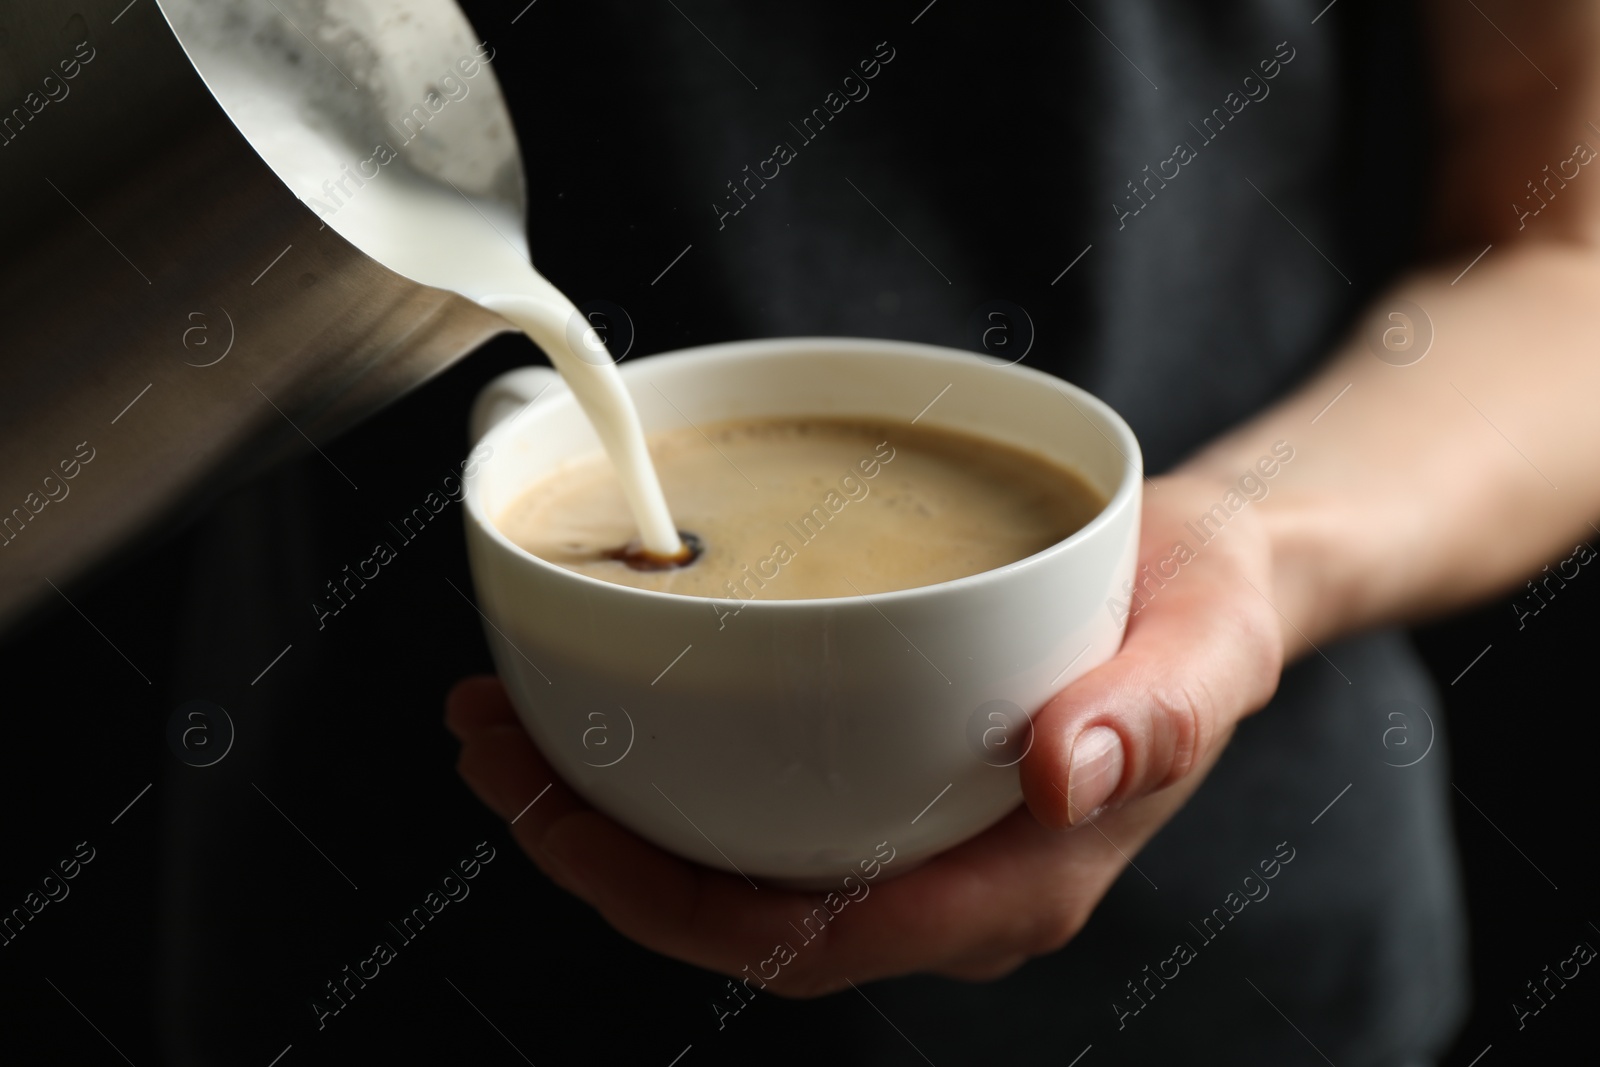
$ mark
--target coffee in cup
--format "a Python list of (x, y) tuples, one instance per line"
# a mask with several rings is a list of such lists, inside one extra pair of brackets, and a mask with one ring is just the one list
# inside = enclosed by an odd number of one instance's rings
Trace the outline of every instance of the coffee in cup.
[(1014, 563), (1071, 536), (1104, 508), (1106, 499), (1079, 474), (1042, 455), (968, 433), (889, 420), (788, 417), (738, 420), (669, 430), (650, 436), (649, 447), (676, 520), (702, 549), (692, 565), (666, 568), (637, 565), (627, 546), (636, 528), (613, 466), (602, 453), (569, 463), (532, 486), (496, 520), (509, 539), (546, 561), (601, 580), (661, 592), (716, 598), (795, 600), (882, 593), (954, 580)]

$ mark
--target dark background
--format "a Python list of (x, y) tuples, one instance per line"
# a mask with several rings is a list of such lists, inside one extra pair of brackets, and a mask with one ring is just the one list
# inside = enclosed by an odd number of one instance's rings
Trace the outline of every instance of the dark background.
[[(255, 687), (249, 682), (289, 640), (254, 641), (273, 575), (244, 570), (218, 582), (213, 553), (239, 530), (293, 541), (329, 578), (366, 551), (371, 531), (408, 510), (455, 468), (466, 447), (461, 428), (471, 395), (493, 375), (537, 356), (524, 340), (502, 337), (325, 451), (361, 488), (358, 494), (316, 454), (240, 491), (94, 587), (79, 587), (0, 648), (7, 735), (0, 786), (6, 846), (0, 908), (9, 910), (81, 840), (97, 850), (63, 901), (49, 905), (0, 956), (0, 1049), (8, 1062), (115, 1063), (163, 1063), (165, 1042), (203, 1021), (174, 1014), (167, 977), (174, 917), (189, 904), (171, 826), (200, 826), (213, 842), (205, 862), (239, 887), (228, 995), (247, 1003), (253, 1024), (230, 1031), (231, 1062), (265, 1065), (291, 1044), (282, 1064), (366, 1061), (506, 1063), (531, 1062), (668, 1062), (692, 1045), (682, 1064), (838, 1060), (841, 1049), (879, 1041), (887, 1024), (853, 993), (805, 1006), (764, 997), (720, 1032), (709, 1005), (723, 981), (637, 950), (544, 881), (454, 775), (455, 744), (441, 726), (443, 694), (455, 679), (489, 668), (476, 614), (448, 584), (470, 590), (456, 510), (450, 509), (322, 633), (299, 621), (293, 648)], [(1508, 594), (1480, 611), (1420, 631), (1416, 638), (1444, 694), (1449, 744), (1428, 757), (1454, 760), (1456, 821), (1472, 918), (1475, 1011), (1448, 1064), (1515, 1062), (1542, 1062), (1581, 1041), (1595, 1001), (1587, 971), (1519, 1032), (1509, 1002), (1581, 940), (1595, 942), (1588, 767), (1598, 740), (1586, 657), (1595, 643), (1588, 569), (1519, 632)], [(742, 336), (737, 324), (702, 315), (684, 294), (715, 284), (686, 259), (677, 291), (647, 284), (693, 234), (677, 213), (703, 210), (696, 195), (640, 187), (652, 155), (674, 150), (649, 128), (608, 110), (607, 82), (551, 87), (516, 61), (515, 5), (477, 21), (503, 51), (496, 68), (518, 115), (562, 111), (557, 89), (584, 94), (583, 114), (612, 116), (598, 128), (554, 128), (614, 160), (610, 179), (570, 189), (529, 150), (531, 230), (541, 266), (579, 301), (604, 297), (628, 308), (639, 331), (634, 355)], [(451, 906), (321, 1033), (306, 1001), (376, 940), (481, 840), (499, 850), (462, 903)], [(226, 706), (238, 733), (226, 760), (201, 770), (177, 761), (165, 737), (173, 710), (195, 698)], [(203, 624), (233, 650), (219, 662), (193, 663), (177, 653), (181, 637)], [(250, 799), (254, 816), (207, 821), (208, 798)], [(885, 310), (881, 334), (962, 344), (961, 336), (929, 336)], [(1050, 294), (1033, 279), (999, 295), (1036, 309)], [(604, 66), (603, 27), (575, 25), (572, 47), (592, 47)], [(1040, 345), (1068, 336), (1065, 324), (1040, 315)], [(286, 701), (314, 711), (289, 727), (272, 716)], [(301, 543), (294, 515), (316, 514), (319, 535)], [(298, 753), (290, 771), (268, 757), (287, 743)], [(908, 1047), (893, 1046), (883, 1062), (922, 1062)], [(1065, 1034), (1063, 1064), (1083, 1044)], [(282, 590), (298, 613), (305, 598)]]

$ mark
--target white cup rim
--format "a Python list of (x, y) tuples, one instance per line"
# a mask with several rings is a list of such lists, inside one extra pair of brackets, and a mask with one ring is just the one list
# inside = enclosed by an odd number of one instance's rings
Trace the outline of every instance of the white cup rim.
[[(1097, 536), (1122, 511), (1134, 504), (1143, 482), (1142, 454), (1132, 430), (1113, 408), (1084, 389), (1046, 372), (1017, 365), (990, 365), (995, 373), (1019, 376), (1062, 393), (1090, 419), (1107, 440), (1123, 457), (1124, 465), (1116, 490), (1091, 520), (1068, 537), (1023, 559), (956, 579), (870, 594), (870, 603), (898, 603), (1013, 580), (1020, 572), (1031, 570)], [(743, 361), (766, 354), (792, 352), (800, 348), (907, 355), (968, 366), (983, 358), (974, 352), (915, 342), (862, 338), (797, 336), (733, 341), (666, 351), (618, 366), (626, 380), (658, 360), (695, 364)], [(496, 544), (524, 563), (561, 579), (591, 586), (597, 594), (643, 598), (705, 610), (703, 606), (735, 600), (646, 589), (609, 582), (547, 561), (515, 543), (484, 512), (480, 498), (483, 470), (467, 482), (466, 513)], [(863, 598), (860, 594), (849, 594), (837, 597), (740, 599), (741, 610), (793, 613), (808, 610), (831, 610)], [(518, 418), (505, 420), (491, 428), (473, 447), (487, 445), (497, 451)], [(577, 402), (566, 388), (544, 403)], [(496, 453), (481, 462), (487, 467), (496, 463)], [(984, 437), (982, 430), (967, 430), (974, 436)], [(526, 413), (528, 418), (537, 418), (537, 408)]]

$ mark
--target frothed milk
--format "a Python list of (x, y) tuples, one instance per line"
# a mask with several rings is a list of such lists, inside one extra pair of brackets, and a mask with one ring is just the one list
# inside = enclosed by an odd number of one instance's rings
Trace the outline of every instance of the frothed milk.
[(702, 597), (781, 600), (851, 596), (924, 586), (991, 570), (1040, 552), (1075, 532), (1104, 507), (1104, 499), (1074, 473), (1038, 455), (965, 434), (892, 422), (808, 418), (741, 420), (655, 434), (649, 443), (678, 520), (704, 540), (703, 556), (686, 568), (639, 570), (614, 557), (632, 534), (631, 519), (615, 475), (601, 455), (571, 463), (535, 484), (495, 522), (503, 533), (537, 556), (592, 577), (635, 587)]

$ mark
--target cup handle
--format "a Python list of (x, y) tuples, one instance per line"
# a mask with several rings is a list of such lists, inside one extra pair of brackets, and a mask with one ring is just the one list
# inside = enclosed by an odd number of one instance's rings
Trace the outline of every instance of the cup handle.
[(469, 417), (469, 434), (475, 443), (505, 420), (516, 416), (537, 400), (553, 395), (556, 390), (565, 388), (558, 373), (551, 368), (540, 366), (528, 366), (505, 373), (492, 381), (481, 390), (474, 402)]

